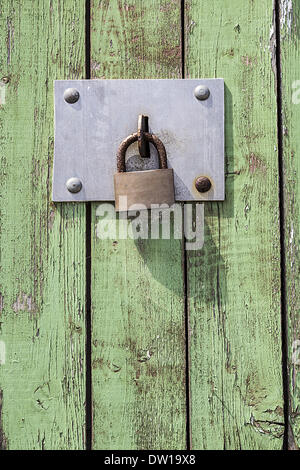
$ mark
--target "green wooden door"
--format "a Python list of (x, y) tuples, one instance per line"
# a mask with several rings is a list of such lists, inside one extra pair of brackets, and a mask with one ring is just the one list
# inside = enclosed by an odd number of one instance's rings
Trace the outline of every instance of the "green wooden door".
[[(299, 404), (300, 325), (299, 320), (299, 168), (300, 80), (299, 57), (300, 7), (298, 0), (209, 0), (89, 0), (39, 0), (3, 0), (0, 9), (0, 359), (0, 449), (297, 449), (300, 441)], [(223, 77), (225, 81), (226, 166), (226, 202), (205, 204), (205, 241), (201, 250), (187, 251), (184, 240), (102, 240), (97, 237), (98, 204), (51, 203), (53, 147), (53, 79), (96, 78), (199, 78)]]

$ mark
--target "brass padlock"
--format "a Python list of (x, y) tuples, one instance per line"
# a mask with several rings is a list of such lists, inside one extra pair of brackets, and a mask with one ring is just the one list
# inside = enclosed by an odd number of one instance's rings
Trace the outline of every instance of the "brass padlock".
[(159, 169), (143, 171), (135, 171), (126, 173), (125, 156), (127, 148), (139, 138), (138, 132), (127, 137), (120, 145), (117, 154), (117, 172), (114, 176), (115, 202), (115, 207), (116, 211), (127, 211), (132, 205), (135, 209), (139, 209), (151, 208), (151, 204), (166, 204), (171, 205), (175, 202), (173, 169), (168, 169), (166, 151), (164, 145), (158, 137), (151, 133), (143, 132), (144, 138), (154, 145), (158, 153), (159, 159)]

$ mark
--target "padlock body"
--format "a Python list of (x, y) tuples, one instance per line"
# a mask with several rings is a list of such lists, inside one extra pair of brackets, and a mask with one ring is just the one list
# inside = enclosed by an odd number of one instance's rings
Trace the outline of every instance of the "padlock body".
[(115, 203), (115, 207), (116, 211), (128, 211), (134, 204), (134, 209), (150, 209), (152, 204), (166, 204), (171, 205), (175, 202), (173, 169), (157, 169), (155, 170), (114, 173)]

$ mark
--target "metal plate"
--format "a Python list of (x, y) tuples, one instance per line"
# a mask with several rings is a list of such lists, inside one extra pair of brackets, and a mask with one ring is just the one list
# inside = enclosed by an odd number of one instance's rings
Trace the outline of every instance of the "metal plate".
[[(149, 116), (149, 130), (158, 136), (166, 146), (168, 160), (168, 166), (174, 170), (175, 195), (176, 201), (187, 201), (198, 200), (203, 201), (224, 200), (224, 79), (170, 80), (158, 80), (69, 80), (55, 81), (55, 150), (53, 180), (53, 201), (114, 201), (113, 175), (116, 171), (116, 154), (119, 145), (124, 138), (137, 131), (138, 115), (143, 114)], [(127, 149), (127, 171), (142, 169), (152, 169), (157, 167), (157, 157), (151, 144), (151, 159), (142, 159), (139, 155), (137, 142)], [(208, 176), (212, 182), (212, 189), (206, 193), (198, 193), (194, 186), (195, 179), (202, 175)], [(69, 104), (64, 99), (64, 91), (69, 87), (76, 88), (81, 95), (77, 103)], [(201, 101), (194, 97), (194, 88), (199, 85), (207, 85), (211, 93), (207, 100)], [(82, 189), (77, 193), (70, 193), (66, 187), (66, 181), (72, 177), (79, 177), (82, 183)]]

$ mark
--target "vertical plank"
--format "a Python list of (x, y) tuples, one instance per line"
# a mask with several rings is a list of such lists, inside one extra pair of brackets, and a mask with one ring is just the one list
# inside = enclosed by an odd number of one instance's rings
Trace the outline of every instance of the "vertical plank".
[(300, 377), (299, 373), (300, 359), (300, 314), (299, 272), (300, 262), (299, 252), (300, 234), (300, 207), (299, 203), (300, 189), (300, 138), (299, 134), (300, 116), (300, 75), (299, 66), (300, 54), (299, 50), (300, 42), (300, 2), (281, 0), (280, 5), (280, 41), (281, 45), (282, 99), (283, 113), (282, 111), (283, 154), (284, 214), (285, 254), (286, 282), (285, 291), (288, 325), (287, 332), (288, 344), (289, 393), (290, 397), (289, 410), (289, 449), (298, 449), (300, 445), (300, 417), (299, 413), (300, 401)]
[(226, 202), (205, 204), (205, 237), (203, 250), (188, 253), (188, 299), (190, 322), (191, 427), (193, 449), (281, 449), (284, 431), (281, 366), (280, 273), (278, 178), (276, 95), (274, 72), (274, 44), (273, 5), (271, 0), (256, 0), (242, 3), (236, 0), (212, 0), (208, 2), (186, 0), (185, 28), (186, 48), (186, 77), (224, 77), (226, 86)]
[(84, 447), (85, 399), (85, 336), (84, 317), (85, 293), (85, 205), (51, 204), (51, 181), (53, 150), (53, 80), (61, 78), (82, 78), (84, 71), (84, 20), (84, 0), (57, 2), (43, 0), (38, 2), (14, 1), (2, 2), (0, 14), (0, 75), (1, 79), (0, 132), (1, 147), (0, 224), (0, 262), (1, 266), (0, 337), (0, 449), (79, 449)]
[[(92, 318), (93, 448), (98, 449), (184, 449), (186, 444), (185, 353), (184, 294), (182, 267), (182, 242), (178, 240), (138, 240), (123, 239), (102, 240), (97, 237), (96, 226), (100, 219), (97, 215), (97, 204), (92, 204)], [(92, 1), (91, 53), (92, 78), (178, 78), (181, 74), (181, 48), (180, 1), (132, 0)]]

